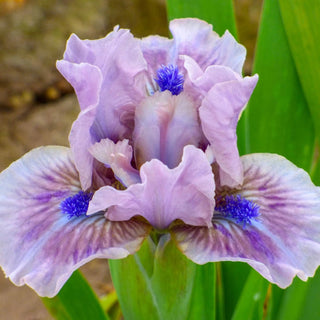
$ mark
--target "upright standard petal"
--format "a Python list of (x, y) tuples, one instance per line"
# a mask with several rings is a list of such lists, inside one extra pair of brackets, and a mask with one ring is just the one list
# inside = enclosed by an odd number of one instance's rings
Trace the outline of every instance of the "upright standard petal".
[[(104, 38), (96, 40), (81, 40), (74, 35), (70, 36), (64, 56), (64, 60), (76, 65), (84, 63), (94, 66), (100, 70), (102, 77), (101, 89), (99, 93), (97, 108), (97, 117), (91, 131), (101, 138), (109, 138), (115, 141), (126, 136), (133, 122), (133, 117), (135, 106), (145, 95), (145, 83), (143, 75), (146, 72), (147, 68), (138, 40), (133, 37), (129, 30), (115, 28), (113, 32), (110, 33)], [(67, 72), (70, 70), (63, 70), (68, 79), (73, 77)], [(87, 77), (92, 77), (88, 72)]]
[(145, 162), (154, 159), (159, 159), (170, 168), (173, 168), (180, 163), (184, 146), (189, 144), (197, 146), (201, 138), (201, 129), (199, 124), (197, 111), (192, 102), (183, 92), (176, 96), (173, 95), (167, 90), (163, 92), (157, 92), (152, 96), (145, 99), (137, 108), (135, 116), (135, 127), (133, 135), (136, 164), (140, 166)]
[(238, 44), (231, 34), (227, 31), (221, 38), (212, 30), (212, 26), (204, 21), (197, 19), (185, 18), (187, 19), (178, 19), (170, 21), (170, 30), (173, 36), (175, 43), (177, 55), (187, 55), (193, 58), (204, 71), (209, 65), (222, 65), (230, 67), (235, 71), (241, 74), (243, 64), (245, 59), (246, 51), (242, 45)]
[(173, 41), (174, 40), (159, 36), (147, 36), (149, 37), (142, 38), (140, 42), (141, 47), (143, 54), (148, 66), (148, 70), (152, 78), (152, 79), (156, 77), (157, 71), (162, 65), (168, 65), (171, 63), (175, 63), (174, 57), (172, 55)]
[(106, 213), (106, 217), (113, 221), (118, 221), (127, 220), (134, 216), (142, 216), (155, 228), (161, 230), (166, 229), (171, 223), (177, 219), (196, 226), (210, 225), (214, 206), (214, 180), (211, 167), (204, 153), (193, 146), (185, 146), (184, 153), (180, 165), (174, 169), (170, 169), (157, 159), (154, 159), (146, 163), (141, 167), (140, 171), (142, 183), (131, 185), (128, 189), (121, 191), (108, 187), (102, 188), (96, 192), (89, 206), (88, 214), (107, 209)]
[(224, 218), (215, 213), (212, 228), (198, 228), (191, 226), (178, 226), (173, 230), (173, 234), (181, 250), (193, 261), (201, 264), (211, 261), (221, 261), (226, 260), (247, 262), (267, 279), (283, 288), (288, 287), (296, 275), (303, 280), (313, 275), (320, 262), (320, 188), (313, 185), (307, 173), (297, 167), (281, 156), (269, 154), (252, 154), (241, 158), (244, 169), (244, 182), (240, 190), (234, 192), (257, 206), (260, 214), (245, 227), (232, 219)]
[(27, 284), (38, 292), (42, 296), (54, 296), (60, 289), (75, 269), (94, 258), (122, 258), (138, 249), (149, 230), (149, 226), (135, 220), (117, 223), (106, 220), (102, 212), (87, 218), (84, 211), (91, 196), (86, 197), (84, 192), (79, 195), (80, 185), (77, 172), (68, 148), (60, 147), (43, 147), (31, 151), (0, 174), (0, 184), (1, 188), (0, 197), (0, 264), (7, 276), (17, 285)]
[(99, 68), (93, 65), (86, 63), (81, 63), (77, 64), (69, 62), (70, 61), (61, 60), (56, 62), (56, 66), (59, 71), (67, 80), (73, 87), (76, 93), (81, 110), (84, 110), (92, 106), (96, 106), (99, 102), (99, 94), (100, 94), (103, 77)]
[(243, 177), (242, 165), (240, 161), (237, 143), (236, 127), (241, 113), (249, 99), (258, 79), (258, 76), (255, 76), (219, 83), (213, 86), (203, 100), (199, 110), (202, 128), (205, 135), (212, 147), (215, 158), (220, 168), (220, 178), (221, 184), (226, 185), (230, 187), (234, 187), (242, 183)]
[(80, 174), (81, 183), (83, 188), (89, 188), (92, 182), (93, 159), (88, 150), (92, 144), (106, 138), (116, 141), (125, 138), (131, 138), (134, 122), (134, 114), (136, 106), (146, 94), (145, 75), (147, 68), (140, 46), (139, 40), (134, 38), (128, 30), (115, 28), (113, 32), (109, 33), (106, 37), (98, 40), (80, 40), (76, 35), (72, 35), (68, 41), (63, 60), (57, 62), (57, 67), (66, 78), (75, 88), (82, 111), (77, 120), (74, 122), (70, 136), (70, 145), (74, 155), (76, 166)]

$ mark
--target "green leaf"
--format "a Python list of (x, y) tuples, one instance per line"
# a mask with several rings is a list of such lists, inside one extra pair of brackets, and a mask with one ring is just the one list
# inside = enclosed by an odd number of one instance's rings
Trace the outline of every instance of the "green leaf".
[(260, 319), (265, 319), (266, 315), (264, 309), (264, 305), (267, 305), (269, 297), (268, 298), (267, 292), (270, 296), (269, 289), (271, 285), (254, 270), (251, 270), (238, 302), (235, 310), (232, 317), (232, 320), (240, 320), (247, 319), (245, 320)]
[(216, 282), (215, 263), (208, 263), (204, 265), (196, 265), (196, 272), (194, 280), (194, 285), (191, 299), (190, 308), (189, 314), (187, 320), (197, 320), (202, 319), (213, 320), (216, 318), (215, 315), (216, 310), (215, 307), (215, 288)]
[(224, 289), (223, 291), (224, 297), (225, 302), (226, 300), (226, 307), (224, 311), (226, 319), (230, 319), (238, 301), (241, 294), (244, 286), (248, 277), (248, 275), (252, 268), (248, 264), (240, 262), (233, 262), (227, 261), (221, 263), (222, 273), (222, 281)]
[(299, 77), (304, 92), (313, 118), (318, 137), (320, 137), (320, 92), (319, 88), (320, 78), (320, 60), (319, 56), (320, 50), (320, 13), (319, 0), (280, 0), (279, 3), (285, 30)]
[(319, 301), (314, 297), (318, 297), (319, 293), (320, 283), (320, 268), (314, 277), (306, 282), (303, 282), (299, 279), (295, 279), (293, 283), (289, 288), (284, 291), (283, 296), (282, 302), (279, 308), (278, 315), (273, 319), (282, 320), (280, 319), (301, 320), (307, 319), (310, 320), (316, 320), (320, 319), (320, 306)]
[(213, 25), (214, 29), (218, 34), (222, 35), (227, 28), (236, 38), (236, 29), (233, 5), (232, 0), (200, 0), (196, 1), (192, 0), (167, 0), (167, 8), (169, 21), (176, 18), (195, 17), (204, 20)]
[[(282, 302), (279, 308), (277, 319), (285, 319), (296, 320), (301, 319), (300, 314), (301, 316), (301, 310), (305, 302), (305, 298), (308, 288), (309, 282), (305, 283), (298, 279), (295, 279), (293, 284), (287, 289), (286, 289), (282, 299)], [(308, 319), (310, 318), (305, 318)]]
[(54, 298), (43, 298), (42, 301), (54, 318), (60, 320), (88, 320), (86, 319), (104, 320), (109, 319), (107, 315), (104, 312), (93, 290), (79, 271), (75, 271), (73, 274), (60, 291)]
[(137, 253), (122, 260), (110, 260), (109, 262), (113, 283), (116, 289), (123, 314), (125, 319), (133, 319), (142, 320), (151, 318), (155, 320), (186, 319), (188, 314), (195, 273), (195, 264), (182, 255), (175, 245), (170, 239), (169, 235), (162, 235), (156, 248), (153, 242), (149, 237), (144, 243), (142, 247)]
[(299, 320), (305, 320), (303, 319), (314, 320), (319, 320), (320, 318), (320, 305), (318, 301), (315, 297), (318, 297), (319, 293), (320, 283), (320, 269), (318, 269), (315, 275), (312, 279), (309, 279), (307, 283), (303, 283), (303, 285), (308, 287), (304, 302), (303, 307), (300, 313), (300, 317)]
[(304, 96), (285, 33), (280, 13), (278, 1), (270, 0), (265, 0), (256, 53), (254, 68), (254, 72), (259, 74), (259, 80), (240, 125), (239, 130), (240, 135), (239, 144), (242, 153), (259, 152), (268, 152), (281, 154), (299, 166), (309, 171), (311, 166), (314, 142), (314, 129), (307, 102)]

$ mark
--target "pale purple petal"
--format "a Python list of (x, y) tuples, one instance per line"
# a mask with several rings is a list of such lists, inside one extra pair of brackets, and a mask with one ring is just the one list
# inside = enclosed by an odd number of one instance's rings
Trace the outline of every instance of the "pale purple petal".
[(228, 31), (220, 38), (217, 33), (212, 30), (212, 26), (204, 21), (197, 19), (185, 18), (187, 19), (178, 19), (170, 21), (170, 30), (173, 36), (176, 45), (177, 55), (187, 55), (193, 58), (204, 71), (209, 65), (222, 65), (230, 67), (235, 71), (241, 74), (242, 67), (245, 59), (246, 51), (242, 45), (238, 44), (231, 34)]
[(191, 57), (185, 56), (181, 56), (181, 58), (184, 62), (184, 68), (186, 69), (188, 78), (195, 87), (199, 90), (201, 94), (205, 94), (215, 85), (222, 82), (226, 82), (230, 81), (235, 80), (241, 81), (242, 77), (238, 73), (234, 72), (231, 68), (223, 66), (218, 65), (214, 65), (210, 66), (204, 71), (202, 71), (198, 64)]
[[(144, 74), (146, 70), (146, 64), (140, 47), (139, 40), (134, 38), (128, 30), (115, 28), (113, 32), (110, 33), (104, 38), (96, 40), (81, 40), (74, 35), (71, 36), (68, 42), (66, 51), (64, 55), (64, 60), (76, 64), (87, 63), (97, 67), (100, 71), (103, 78), (99, 94), (97, 108), (97, 116), (91, 129), (92, 133), (100, 138), (109, 138), (115, 140), (125, 136), (133, 122), (133, 117), (135, 106), (145, 96), (145, 87)], [(90, 74), (86, 74), (90, 78)]]
[(75, 64), (65, 60), (57, 61), (56, 66), (60, 72), (68, 81), (73, 87), (76, 93), (81, 110), (85, 110), (87, 108), (91, 106), (96, 106), (99, 101), (99, 95), (101, 88), (103, 77), (99, 68), (93, 65), (86, 63)]
[(116, 143), (108, 139), (104, 139), (99, 142), (94, 144), (90, 149), (91, 154), (99, 161), (112, 169), (116, 177), (123, 185), (128, 187), (129, 185), (140, 182), (139, 172), (131, 166), (132, 154), (132, 148), (129, 144), (129, 141), (125, 139)]
[(201, 264), (211, 261), (221, 261), (226, 260), (247, 262), (267, 279), (283, 288), (288, 287), (296, 275), (303, 280), (313, 275), (320, 263), (320, 188), (314, 186), (306, 172), (298, 168), (283, 157), (270, 154), (252, 154), (241, 158), (244, 169), (244, 182), (239, 194), (246, 199), (258, 205), (260, 214), (258, 218), (244, 228), (234, 222), (218, 217), (213, 219), (213, 226), (209, 228), (197, 228), (190, 226), (179, 226), (173, 231), (173, 235), (181, 250), (193, 261)]
[(199, 112), (203, 131), (211, 146), (216, 160), (220, 168), (220, 178), (221, 184), (233, 187), (242, 183), (243, 176), (242, 165), (240, 161), (237, 145), (237, 140), (236, 129), (239, 117), (243, 109), (248, 101), (258, 79), (256, 75), (252, 77), (246, 77), (242, 79), (219, 83), (213, 86), (203, 100)]
[(71, 218), (62, 213), (59, 206), (63, 200), (77, 193), (80, 189), (79, 179), (68, 148), (60, 147), (43, 147), (31, 151), (0, 174), (0, 184), (1, 188), (0, 197), (0, 264), (7, 276), (17, 285), (27, 284), (38, 292), (42, 296), (54, 296), (70, 276), (74, 270), (93, 258), (122, 258), (138, 249), (149, 230), (149, 226), (134, 220), (118, 223), (107, 221), (102, 213), (88, 217), (84, 215)]
[(241, 81), (242, 77), (237, 73), (228, 67), (218, 65), (214, 65), (210, 66), (203, 72), (202, 70), (195, 60), (188, 56), (181, 56), (180, 58), (183, 62), (183, 66), (186, 72), (185, 79), (184, 88), (197, 104), (201, 104), (201, 101), (210, 90), (214, 86), (220, 83), (225, 82), (236, 80), (237, 81)]
[(91, 107), (81, 111), (77, 119), (73, 124), (69, 136), (70, 146), (73, 153), (75, 165), (79, 173), (79, 178), (83, 189), (86, 190), (92, 185), (93, 163), (95, 161), (89, 151), (90, 146), (95, 142), (94, 138), (90, 134), (90, 128), (94, 121), (96, 114), (96, 106)]
[(165, 229), (174, 221), (178, 219), (193, 225), (210, 225), (214, 206), (214, 180), (211, 168), (205, 155), (201, 150), (191, 146), (186, 146), (184, 150), (182, 161), (178, 167), (170, 169), (161, 162), (155, 159), (148, 162), (140, 168), (142, 184), (131, 185), (128, 189), (121, 191), (108, 187), (102, 188), (96, 192), (89, 206), (88, 214), (109, 208), (106, 213), (106, 217), (111, 220), (116, 221), (127, 220), (136, 215), (140, 215), (147, 219), (151, 225), (158, 229)]
[(168, 91), (154, 93), (156, 94), (147, 98), (137, 107), (135, 117), (134, 142), (135, 157), (138, 167), (145, 162), (155, 158), (160, 160), (170, 168), (173, 168), (180, 163), (184, 145), (191, 144), (197, 146), (202, 136), (201, 129), (199, 123), (197, 111), (192, 102), (186, 94), (173, 95)]
[(142, 38), (140, 43), (143, 55), (148, 65), (148, 70), (151, 75), (154, 79), (156, 77), (157, 71), (162, 65), (167, 65), (171, 63), (176, 63), (173, 60), (172, 52), (173, 48), (173, 41), (174, 40), (159, 36), (147, 36), (149, 37)]
[(76, 35), (72, 35), (68, 41), (63, 60), (57, 62), (58, 69), (75, 88), (81, 108), (87, 113), (81, 113), (73, 125), (70, 137), (70, 145), (74, 155), (76, 167), (79, 171), (82, 186), (86, 189), (91, 186), (92, 180), (93, 160), (88, 150), (92, 144), (105, 138), (109, 138), (115, 141), (124, 137), (130, 137), (133, 127), (135, 107), (145, 95), (146, 89), (145, 79), (146, 65), (138, 40), (133, 37), (128, 30), (116, 28), (104, 38), (96, 40), (80, 40)]

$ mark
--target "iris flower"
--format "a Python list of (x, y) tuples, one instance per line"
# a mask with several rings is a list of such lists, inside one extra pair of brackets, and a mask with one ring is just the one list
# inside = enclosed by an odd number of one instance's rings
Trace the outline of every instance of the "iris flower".
[(156, 36), (137, 39), (128, 30), (116, 28), (104, 38), (97, 40), (81, 40), (75, 35), (71, 35), (63, 59), (57, 62), (57, 68), (75, 89), (81, 110), (70, 131), (70, 148), (55, 146), (42, 147), (32, 150), (0, 174), (0, 264), (8, 277), (17, 285), (28, 284), (40, 295), (52, 297), (57, 293), (75, 269), (95, 258), (121, 259), (137, 251), (147, 236), (169, 234), (183, 254), (197, 264), (225, 260), (247, 262), (265, 278), (283, 288), (290, 284), (295, 275), (304, 280), (313, 275), (320, 262), (320, 191), (305, 172), (281, 156), (272, 154), (252, 154), (240, 157), (237, 148), (236, 126), (239, 118), (256, 84), (258, 77), (242, 77), (241, 72), (245, 56), (245, 48), (237, 43), (228, 31), (221, 37), (212, 31), (212, 26), (203, 21), (195, 19), (178, 19), (169, 23), (173, 39)]

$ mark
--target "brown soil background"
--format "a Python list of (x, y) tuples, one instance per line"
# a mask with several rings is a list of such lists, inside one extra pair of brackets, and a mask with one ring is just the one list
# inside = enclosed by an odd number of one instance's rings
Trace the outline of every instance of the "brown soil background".
[[(55, 69), (55, 61), (62, 57), (67, 39), (73, 31), (81, 38), (99, 38), (110, 32), (116, 24), (130, 29), (138, 37), (154, 34), (168, 35), (168, 31), (165, 4), (164, 0), (97, 0), (93, 1), (79, 0), (0, 0), (0, 165), (0, 171), (32, 148), (42, 145), (68, 145), (68, 135), (71, 125), (78, 113), (77, 101), (72, 89)], [(47, 320), (52, 319), (36, 294), (26, 286), (16, 287), (0, 273), (0, 320)], [(245, 73), (250, 73), (262, 0), (234, 0), (240, 42), (244, 44), (248, 51)], [(80, 268), (99, 296), (107, 293), (112, 285), (106, 260), (95, 260)]]

